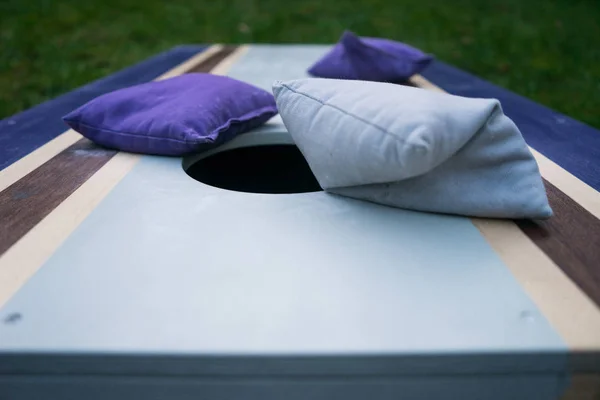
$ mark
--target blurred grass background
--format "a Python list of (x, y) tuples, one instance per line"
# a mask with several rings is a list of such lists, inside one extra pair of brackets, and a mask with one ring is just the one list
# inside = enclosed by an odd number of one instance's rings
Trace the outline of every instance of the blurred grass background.
[(238, 43), (259, 42), (282, 43), (334, 43), (345, 29), (351, 29), (360, 35), (385, 37), (406, 42), (434, 54), (437, 58), (455, 65), (585, 122), (600, 128), (600, 0), (286, 0), (101, 0), (92, 1), (70, 0), (0, 0), (0, 99), (0, 119), (13, 114), (176, 45), (188, 43)]

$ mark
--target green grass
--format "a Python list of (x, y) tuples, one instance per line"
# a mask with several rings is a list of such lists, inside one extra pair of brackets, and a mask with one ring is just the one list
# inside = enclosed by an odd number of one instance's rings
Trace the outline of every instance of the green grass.
[(346, 27), (362, 35), (386, 37), (407, 42), (435, 55), (441, 59), (594, 126), (600, 126), (600, 0), (340, 0), (335, 1), (323, 0), (194, 0), (106, 0), (100, 1), (0, 0), (0, 118), (20, 111), (178, 44), (222, 42), (227, 43), (261, 42), (280, 43), (333, 43)]

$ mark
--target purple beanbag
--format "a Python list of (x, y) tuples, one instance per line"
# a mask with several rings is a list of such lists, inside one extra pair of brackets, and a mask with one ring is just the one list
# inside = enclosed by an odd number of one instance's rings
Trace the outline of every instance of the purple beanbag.
[(413, 75), (418, 73), (428, 66), (434, 57), (403, 43), (379, 38), (360, 37), (347, 30), (331, 51), (313, 65), (308, 71), (312, 75), (317, 77), (337, 79), (358, 80), (388, 82), (398, 82), (405, 81)]
[(63, 119), (71, 128), (100, 145), (125, 151), (139, 153), (176, 156), (206, 150), (222, 144), (238, 135), (261, 125), (278, 113), (272, 93), (228, 77), (208, 74), (192, 73), (165, 80), (147, 83), (119, 90), (100, 96), (68, 114)]

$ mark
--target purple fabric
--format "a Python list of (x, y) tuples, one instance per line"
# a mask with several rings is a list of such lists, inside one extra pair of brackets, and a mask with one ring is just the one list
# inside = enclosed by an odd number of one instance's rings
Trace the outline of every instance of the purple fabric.
[(313, 65), (308, 71), (311, 75), (324, 78), (392, 82), (399, 82), (407, 80), (411, 76), (420, 72), (428, 66), (433, 59), (431, 55), (426, 54), (417, 49), (403, 43), (379, 38), (361, 38), (347, 30), (331, 51)]
[(278, 112), (272, 93), (228, 77), (208, 74), (192, 73), (161, 81), (147, 83), (119, 90), (100, 96), (65, 116), (63, 120), (73, 129), (100, 145), (125, 151), (139, 153), (176, 156), (206, 150), (227, 142), (237, 135), (262, 125)]

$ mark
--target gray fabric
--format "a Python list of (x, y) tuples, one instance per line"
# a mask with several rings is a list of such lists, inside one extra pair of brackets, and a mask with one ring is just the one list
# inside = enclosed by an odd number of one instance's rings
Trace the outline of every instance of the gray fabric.
[(278, 109), (285, 125), (305, 157), (323, 189), (329, 192), (405, 209), (483, 217), (514, 218), (547, 218), (552, 214), (537, 165), (516, 125), (504, 115), (497, 99), (471, 99), (404, 86), (374, 82), (321, 79), (301, 79), (287, 82), (276, 82), (273, 87)]

